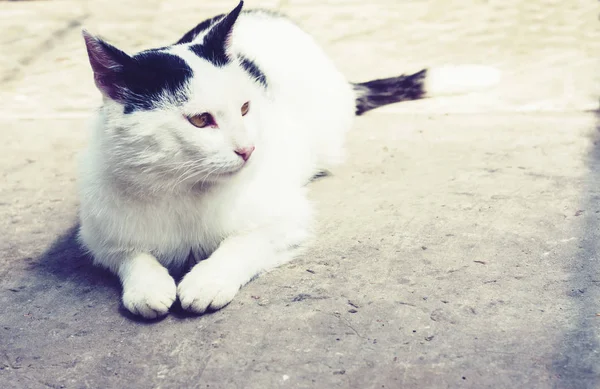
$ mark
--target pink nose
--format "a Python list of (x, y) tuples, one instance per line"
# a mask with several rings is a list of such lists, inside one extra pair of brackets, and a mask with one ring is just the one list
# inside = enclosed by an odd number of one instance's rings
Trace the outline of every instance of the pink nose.
[(245, 161), (247, 161), (250, 157), (255, 148), (254, 146), (249, 146), (251, 147), (246, 147), (240, 148), (235, 150), (235, 153), (239, 155)]

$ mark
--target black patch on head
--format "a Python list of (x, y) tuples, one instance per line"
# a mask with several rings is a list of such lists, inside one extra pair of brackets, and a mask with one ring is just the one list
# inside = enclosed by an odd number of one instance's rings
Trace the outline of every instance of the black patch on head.
[(188, 80), (193, 76), (193, 71), (182, 58), (168, 53), (149, 50), (133, 56), (131, 63), (124, 67), (119, 76), (120, 80), (119, 84), (123, 86), (123, 102), (125, 106), (125, 113), (130, 113), (137, 110), (151, 110), (156, 108), (161, 101), (167, 101), (172, 104), (181, 104), (187, 101), (187, 96), (183, 93), (183, 89)]
[(403, 101), (420, 99), (424, 97), (426, 92), (424, 89), (424, 81), (426, 77), (427, 70), (425, 69), (412, 75), (403, 75), (396, 77), (375, 80), (362, 83), (353, 84), (354, 88), (358, 95), (356, 99), (356, 115), (361, 115), (370, 110), (386, 105)]
[(204, 37), (203, 43), (190, 46), (190, 49), (197, 55), (207, 60), (218, 67), (224, 66), (231, 62), (231, 60), (227, 54), (226, 50), (229, 43), (231, 33), (234, 25), (241, 11), (243, 4), (241, 0), (237, 7), (216, 23), (211, 26), (209, 31)]
[(268, 86), (267, 80), (265, 75), (257, 65), (251, 60), (242, 55), (239, 55), (241, 65), (244, 70), (252, 77), (257, 81), (265, 88), (269, 87)]
[(191, 30), (189, 31), (178, 41), (175, 43), (178, 44), (191, 43), (195, 39), (197, 35), (206, 30), (226, 15), (222, 14), (216, 16), (209, 19), (203, 21)]
[(215, 66), (219, 67), (223, 67), (231, 62), (230, 58), (227, 56), (224, 50), (221, 50), (217, 47), (209, 45), (210, 46), (205, 46), (201, 44), (190, 45), (189, 49), (195, 54), (201, 58), (205, 59)]
[(136, 110), (149, 110), (157, 108), (161, 102), (167, 102), (171, 104), (180, 104), (186, 101), (187, 97), (184, 93), (184, 88), (189, 79), (193, 76), (193, 72), (183, 59), (175, 55), (163, 52), (158, 49), (147, 50), (131, 56), (85, 31), (82, 32), (85, 42), (96, 85), (103, 95), (125, 106), (125, 113), (130, 113)]

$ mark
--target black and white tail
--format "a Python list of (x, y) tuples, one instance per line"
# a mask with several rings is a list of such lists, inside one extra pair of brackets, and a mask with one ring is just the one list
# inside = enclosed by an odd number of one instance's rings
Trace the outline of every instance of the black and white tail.
[(399, 102), (441, 96), (457, 95), (488, 88), (498, 84), (500, 79), (500, 72), (496, 68), (476, 65), (460, 65), (456, 66), (438, 67), (430, 69), (424, 69), (414, 74), (375, 80), (352, 84), (357, 95), (356, 100), (356, 115), (361, 115), (366, 112), (382, 106)]

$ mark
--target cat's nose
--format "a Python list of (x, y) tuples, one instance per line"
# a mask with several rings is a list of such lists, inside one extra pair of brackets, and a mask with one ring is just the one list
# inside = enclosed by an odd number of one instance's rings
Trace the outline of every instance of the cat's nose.
[(251, 146), (249, 147), (245, 147), (236, 149), (235, 152), (237, 154), (245, 161), (247, 161), (250, 157), (252, 153), (255, 149), (255, 146)]

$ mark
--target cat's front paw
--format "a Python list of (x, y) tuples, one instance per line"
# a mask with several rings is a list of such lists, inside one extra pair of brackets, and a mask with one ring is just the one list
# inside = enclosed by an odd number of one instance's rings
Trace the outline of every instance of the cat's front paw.
[(152, 271), (148, 271), (143, 274), (139, 274), (129, 278), (123, 286), (123, 303), (126, 309), (136, 315), (140, 315), (149, 319), (160, 317), (166, 315), (176, 298), (176, 285), (173, 279), (164, 268), (156, 267)]
[(183, 309), (197, 313), (204, 313), (207, 309), (216, 310), (222, 308), (231, 302), (239, 290), (242, 285), (231, 271), (223, 267), (219, 266), (218, 262), (210, 262), (210, 259), (197, 264), (183, 279), (178, 286), (177, 293)]

